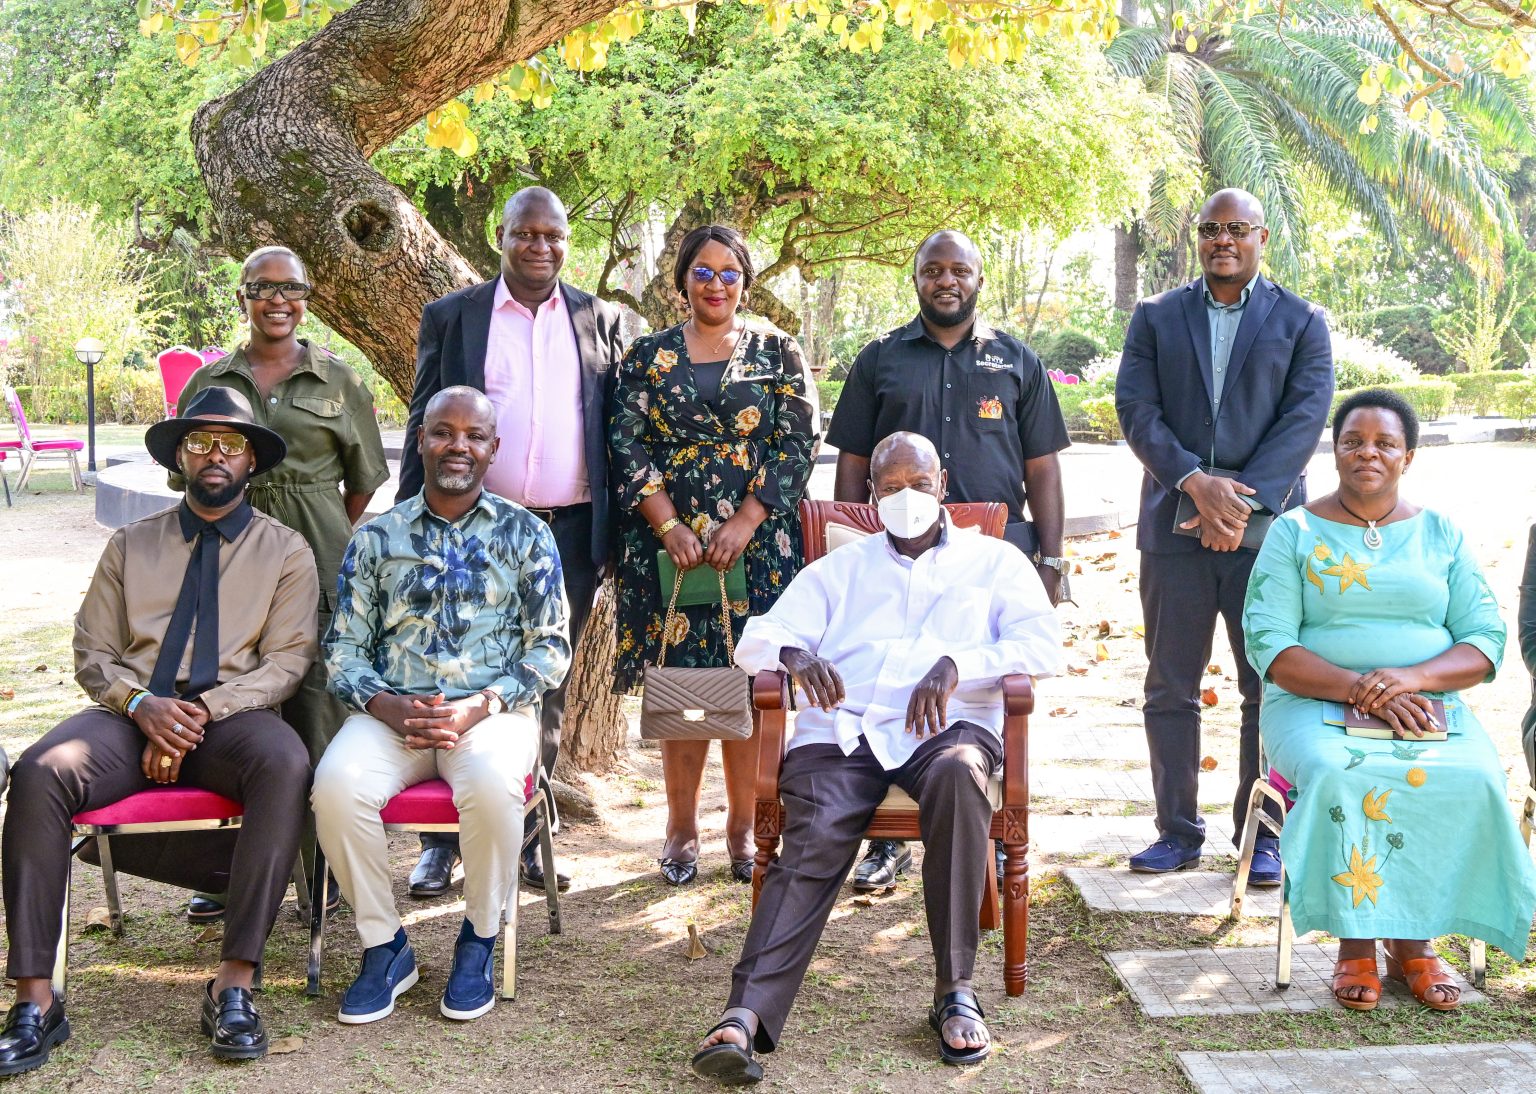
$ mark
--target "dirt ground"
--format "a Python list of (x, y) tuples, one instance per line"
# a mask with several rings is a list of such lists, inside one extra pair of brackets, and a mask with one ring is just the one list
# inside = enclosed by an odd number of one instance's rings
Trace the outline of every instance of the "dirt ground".
[[(701, 881), (684, 891), (667, 888), (654, 873), (665, 812), (658, 752), (636, 745), (617, 771), (586, 783), (599, 804), (600, 820), (566, 827), (556, 852), (576, 883), (562, 899), (564, 933), (548, 937), (539, 895), (523, 893), (519, 999), (466, 1026), (442, 1020), (436, 1008), (463, 902), (413, 902), (403, 888), (415, 851), (409, 836), (391, 839), (400, 900), (424, 974), (391, 1019), (366, 1027), (342, 1027), (333, 1019), (338, 996), (354, 972), (359, 949), (345, 909), (330, 929), (323, 996), (303, 996), (304, 927), (285, 909), (269, 944), (261, 1011), (286, 1052), (246, 1066), (213, 1062), (196, 1030), (198, 992), (217, 957), (217, 942), (179, 918), (184, 893), (125, 878), (126, 932), (120, 940), (86, 924), (90, 910), (105, 904), (99, 871), (80, 865), (73, 884), (70, 1014), (74, 1035), (45, 1070), (11, 1081), (14, 1091), (158, 1089), (196, 1091), (450, 1090), (489, 1084), (550, 1091), (707, 1090), (685, 1067), (698, 1038), (718, 1016), (749, 915), (748, 890), (727, 880), (723, 796), (714, 765), (706, 789)], [(940, 1066), (926, 1019), (932, 968), (916, 877), (875, 902), (840, 899), (778, 1051), (765, 1059), (767, 1089), (834, 1091), (1187, 1091), (1175, 1054), (1187, 1050), (1529, 1039), (1536, 1000), (1536, 968), (1493, 953), (1488, 1005), (1446, 1016), (1405, 1008), (1362, 1015), (1339, 1012), (1167, 1020), (1142, 1017), (1101, 957), (1110, 950), (1224, 943), (1273, 944), (1273, 925), (1169, 916), (1092, 916), (1057, 871), (1063, 863), (1109, 863), (1066, 847), (1037, 847), (1032, 857), (1029, 989), (1017, 1000), (1002, 993), (1000, 934), (984, 938), (977, 983), (999, 1049), (980, 1069)], [(0, 736), (11, 757), (81, 703), (70, 665), (71, 620), (106, 535), (92, 520), (91, 500), (60, 489), (61, 475), (40, 475), (31, 492), (0, 513)], [(1142, 672), (1133, 535), (1077, 543), (1082, 573), (1073, 579), (1080, 607), (1064, 609), (1068, 664), (1081, 671), (1042, 683), (1032, 739), (1137, 725)], [(1535, 506), (1536, 445), (1471, 445), (1423, 450), (1405, 485), (1408, 496), (1452, 514), (1473, 541), (1512, 627), (1527, 533)], [(1511, 632), (1504, 672), (1473, 697), (1513, 771), (1519, 772), (1518, 721), (1531, 693)], [(1235, 685), (1224, 680), (1232, 659), (1218, 635), (1206, 748), (1224, 775), (1235, 765)], [(1037, 813), (1145, 814), (1142, 805), (1039, 798)], [(1109, 770), (1144, 766), (1145, 755), (1047, 762)], [(688, 923), (697, 924), (710, 953), (697, 961), (685, 957)], [(1331, 460), (1314, 462), (1313, 494), (1332, 488)], [(1464, 967), (1465, 940), (1452, 939), (1443, 951)]]

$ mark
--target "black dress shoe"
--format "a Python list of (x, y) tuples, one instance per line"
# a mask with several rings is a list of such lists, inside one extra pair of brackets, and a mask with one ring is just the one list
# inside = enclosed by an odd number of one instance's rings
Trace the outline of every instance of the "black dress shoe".
[(15, 1075), (38, 1068), (47, 1062), (53, 1047), (69, 1039), (70, 1031), (62, 1000), (55, 996), (46, 1015), (34, 1003), (18, 1003), (9, 1010), (0, 1033), (0, 1076)]
[(210, 1051), (217, 1058), (234, 1060), (253, 1059), (266, 1055), (268, 1048), (267, 1034), (254, 1004), (252, 992), (246, 988), (235, 987), (224, 989), (214, 1000), (211, 979), (207, 985), (201, 1011), (200, 1026), (203, 1034), (211, 1038)]
[[(536, 889), (543, 889), (545, 885), (545, 876), (543, 871), (539, 843), (535, 842), (525, 847), (521, 855), (519, 873), (523, 882)], [(571, 877), (557, 869), (556, 874), (556, 883), (558, 892), (567, 892), (571, 885)]]
[(869, 842), (867, 853), (854, 872), (853, 889), (857, 892), (868, 892), (887, 889), (894, 886), (898, 877), (910, 867), (912, 862), (911, 852), (904, 842), (885, 839), (876, 839)]
[(185, 915), (190, 923), (210, 923), (223, 919), (226, 909), (225, 903), (205, 894), (196, 894), (188, 902)]
[(455, 848), (431, 846), (423, 849), (421, 856), (409, 879), (409, 892), (412, 897), (420, 899), (439, 897), (449, 889), (455, 865), (460, 861), (459, 853)]

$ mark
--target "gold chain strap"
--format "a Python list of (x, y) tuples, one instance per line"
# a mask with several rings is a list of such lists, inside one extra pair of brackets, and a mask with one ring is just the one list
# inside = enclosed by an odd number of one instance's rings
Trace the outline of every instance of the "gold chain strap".
[[(664, 620), (660, 651), (658, 657), (657, 668), (665, 667), (665, 656), (672, 622), (676, 615), (676, 605), (685, 571), (679, 567), (674, 582), (674, 587)], [(716, 570), (721, 592), (721, 618), (730, 665), (734, 665), (734, 644), (729, 612), (729, 602), (727, 597), (724, 572)]]

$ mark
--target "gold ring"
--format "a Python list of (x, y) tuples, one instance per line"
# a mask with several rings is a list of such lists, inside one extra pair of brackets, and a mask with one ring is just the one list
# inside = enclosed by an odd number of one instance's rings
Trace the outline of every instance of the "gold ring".
[(162, 756), (160, 763), (160, 767), (164, 769), (172, 767), (173, 760), (171, 756)]

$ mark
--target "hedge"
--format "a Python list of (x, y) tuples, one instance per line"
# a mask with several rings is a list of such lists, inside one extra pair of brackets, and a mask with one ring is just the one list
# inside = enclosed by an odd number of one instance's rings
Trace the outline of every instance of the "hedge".
[[(1378, 388), (1396, 392), (1405, 398), (1413, 408), (1422, 423), (1433, 421), (1443, 416), (1449, 408), (1455, 396), (1455, 385), (1445, 380), (1422, 380), (1375, 386)], [(1362, 389), (1335, 392), (1329, 421), (1345, 399)]]
[(1517, 382), (1503, 383), (1499, 385), (1497, 393), (1497, 404), (1501, 413), (1508, 418), (1520, 421), (1536, 418), (1536, 378), (1520, 377)]
[(833, 411), (840, 397), (845, 381), (815, 380), (818, 393), (821, 412), (823, 416), (830, 415)]
[(1457, 408), (1479, 415), (1489, 415), (1498, 404), (1500, 387), (1527, 377), (1525, 373), (1519, 371), (1504, 370), (1472, 373), (1460, 373), (1448, 374), (1443, 378), (1455, 386), (1454, 404)]

